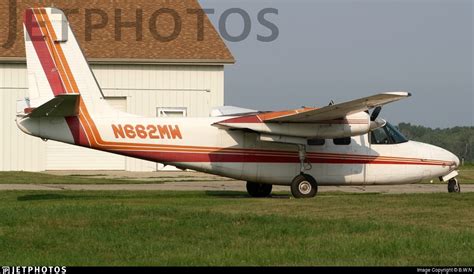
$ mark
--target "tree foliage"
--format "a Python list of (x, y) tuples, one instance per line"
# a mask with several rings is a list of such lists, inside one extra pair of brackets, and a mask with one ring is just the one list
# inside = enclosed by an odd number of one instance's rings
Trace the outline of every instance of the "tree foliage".
[(441, 147), (448, 150), (457, 155), (460, 159), (464, 159), (465, 162), (474, 162), (474, 127), (457, 127), (442, 129), (438, 128), (434, 129), (427, 127), (415, 125), (411, 125), (410, 123), (400, 123), (398, 126), (399, 129), (408, 139), (431, 144)]

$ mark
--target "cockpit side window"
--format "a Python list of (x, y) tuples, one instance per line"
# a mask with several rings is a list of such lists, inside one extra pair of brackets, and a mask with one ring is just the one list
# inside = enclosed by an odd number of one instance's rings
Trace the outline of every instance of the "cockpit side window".
[(409, 140), (398, 131), (395, 127), (388, 123), (383, 127), (379, 128), (372, 131), (370, 140), (371, 144), (397, 144), (401, 143), (406, 142)]
[(370, 137), (371, 144), (388, 144), (392, 143), (387, 134), (384, 128), (377, 128), (371, 132), (371, 139)]

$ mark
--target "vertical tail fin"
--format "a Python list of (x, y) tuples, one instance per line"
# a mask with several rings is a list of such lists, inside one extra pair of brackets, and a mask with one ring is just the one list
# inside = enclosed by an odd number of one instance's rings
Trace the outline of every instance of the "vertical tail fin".
[(87, 108), (90, 113), (112, 113), (116, 111), (107, 104), (103, 99), (102, 92), (72, 31), (65, 15), (61, 10), (53, 8), (33, 8), (26, 11), (24, 23), (25, 43), (29, 82), (29, 94), (32, 107), (35, 107), (61, 94), (80, 94), (81, 101)]

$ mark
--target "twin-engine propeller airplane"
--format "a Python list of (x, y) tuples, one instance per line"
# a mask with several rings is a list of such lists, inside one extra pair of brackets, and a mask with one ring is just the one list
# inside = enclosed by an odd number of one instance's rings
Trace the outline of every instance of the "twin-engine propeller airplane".
[(381, 106), (411, 96), (406, 92), (387, 92), (339, 104), (333, 104), (320, 108), (304, 108), (286, 111), (264, 112), (233, 107), (224, 107), (213, 110), (209, 118), (156, 118), (142, 117), (119, 111), (108, 105), (94, 76), (62, 11), (52, 8), (35, 8), (26, 10), (24, 27), (29, 83), (29, 97), (17, 103), (17, 125), (25, 133), (42, 138), (152, 161), (246, 181), (248, 193), (254, 197), (265, 197), (271, 195), (272, 185), (289, 185), (294, 198), (315, 197), (319, 185), (408, 184), (435, 177), (448, 182), (448, 192), (459, 192), (460, 188), (456, 178), (459, 159), (448, 151), (431, 145), (407, 140), (395, 127), (378, 117)]

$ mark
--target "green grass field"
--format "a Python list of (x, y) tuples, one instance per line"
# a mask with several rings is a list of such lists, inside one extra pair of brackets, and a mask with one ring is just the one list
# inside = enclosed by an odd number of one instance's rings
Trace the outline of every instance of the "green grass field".
[(459, 172), (460, 173), (459, 178), (461, 183), (469, 183), (473, 184), (474, 182), (474, 164), (467, 164), (469, 165), (461, 166)]
[(474, 193), (448, 194), (449, 193), (396, 195), (323, 193), (314, 199), (301, 200), (291, 199), (284, 193), (268, 199), (249, 199), (246, 193), (228, 192), (91, 192), (69, 191), (52, 192), (36, 191), (0, 191), (0, 261), (4, 265), (236, 265), (474, 265)]
[[(155, 177), (143, 179), (123, 178), (96, 178), (93, 176), (101, 176), (100, 171), (95, 175), (74, 175), (62, 176), (43, 173), (31, 172), (22, 172), (15, 171), (11, 172), (0, 172), (0, 184), (161, 184), (167, 182), (175, 182), (184, 181), (188, 182), (197, 181), (209, 181), (216, 180), (215, 178), (203, 177), (196, 177), (191, 174), (189, 176), (171, 177), (164, 177), (158, 175)], [(221, 178), (218, 180), (227, 180)]]

